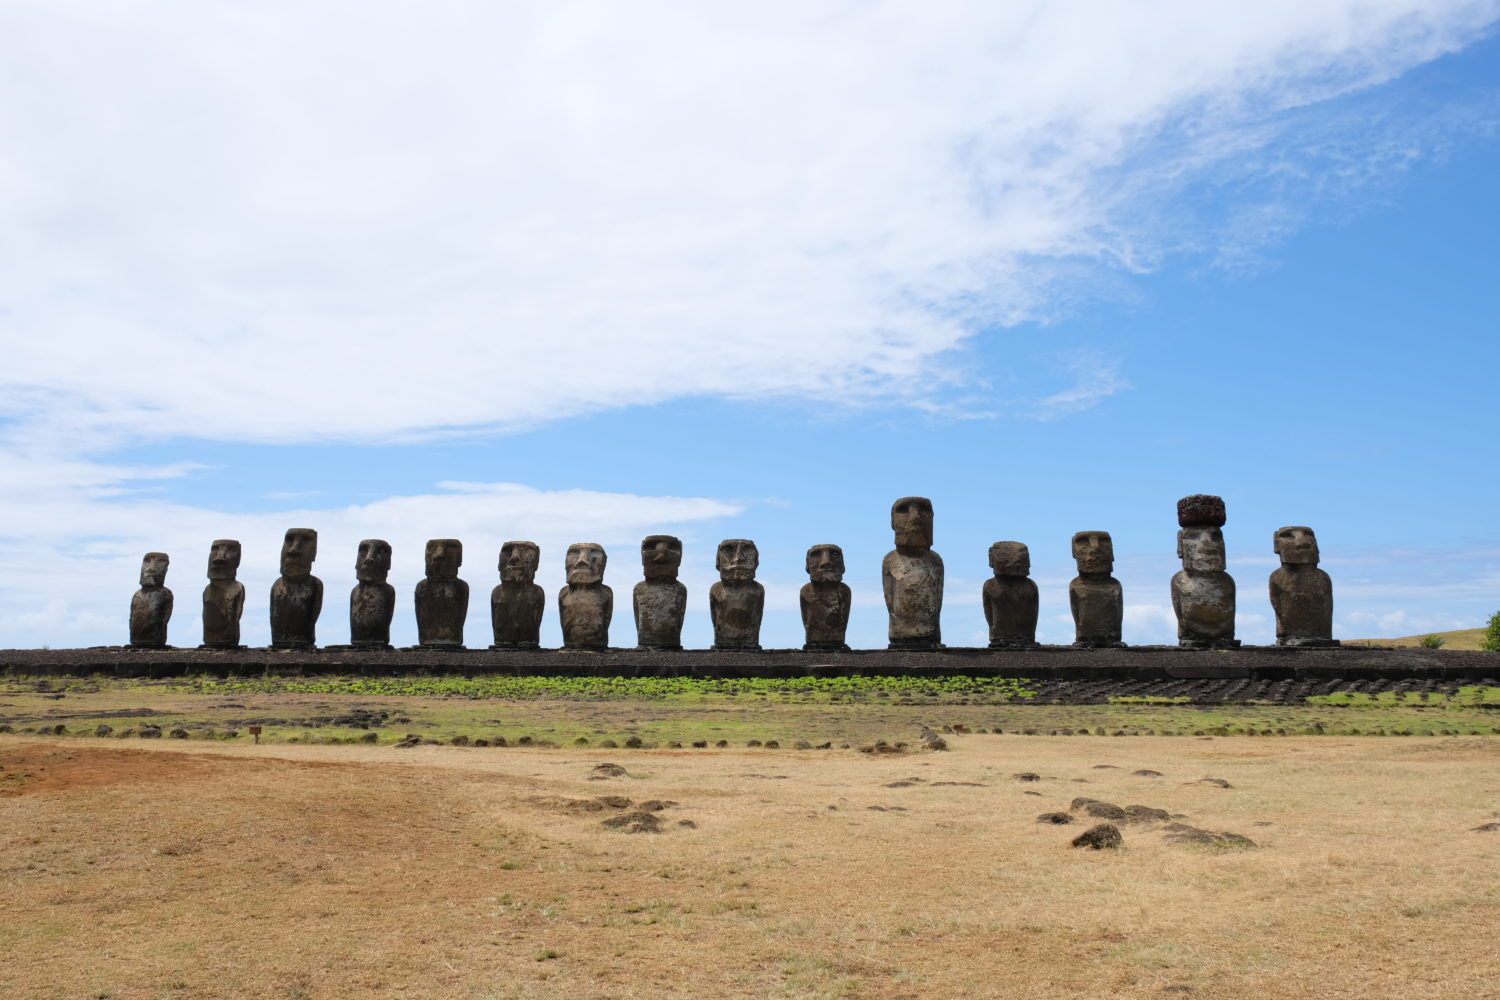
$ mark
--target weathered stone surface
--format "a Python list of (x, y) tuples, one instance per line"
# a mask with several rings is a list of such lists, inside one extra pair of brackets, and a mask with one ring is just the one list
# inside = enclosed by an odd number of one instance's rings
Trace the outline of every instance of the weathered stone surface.
[(1278, 529), (1273, 536), (1273, 548), (1281, 560), (1281, 566), (1272, 572), (1269, 582), (1270, 599), (1276, 618), (1277, 644), (1285, 646), (1335, 646), (1339, 644), (1332, 636), (1333, 602), (1331, 580), (1326, 572), (1318, 568), (1320, 553), (1313, 529), (1305, 526), (1287, 526)]
[(231, 539), (216, 539), (211, 545), (207, 570), (208, 583), (202, 595), (203, 646), (212, 649), (240, 649), (240, 626), (245, 596), (244, 586), (236, 578), (242, 554), (241, 542)]
[(293, 528), (286, 532), (281, 554), (281, 575), (271, 588), (270, 601), (270, 623), (273, 648), (292, 649), (312, 648), (316, 643), (316, 623), (321, 611), (323, 592), (322, 582), (310, 574), (317, 550), (317, 531), (306, 528)]
[(1194, 526), (1179, 529), (1177, 551), (1183, 567), (1171, 580), (1172, 604), (1178, 620), (1179, 645), (1190, 648), (1234, 648), (1240, 644), (1234, 639), (1236, 600), (1235, 582), (1225, 570), (1225, 546), (1222, 533), (1218, 527)]
[(721, 580), (712, 585), (709, 593), (710, 613), (714, 631), (714, 650), (760, 650), (759, 637), (764, 605), (764, 586), (754, 579), (759, 560), (758, 551), (753, 541), (746, 539), (725, 539), (718, 547), (716, 564)]
[(687, 604), (687, 589), (677, 578), (682, 556), (681, 539), (667, 535), (651, 535), (642, 540), (641, 557), (645, 580), (635, 585), (633, 592), (633, 608), (638, 637), (637, 648), (652, 650), (681, 650), (681, 632)]
[(168, 554), (160, 552), (148, 552), (143, 557), (139, 577), (140, 588), (132, 597), (130, 615), (130, 646), (138, 648), (161, 648), (166, 646), (168, 625), (173, 610), (173, 594), (164, 584), (169, 564)]
[(1181, 498), (1177, 504), (1179, 526), (1184, 528), (1191, 527), (1201, 527), (1222, 528), (1226, 521), (1226, 509), (1222, 498), (1213, 495), (1195, 494)]
[(425, 550), (426, 577), (415, 586), (414, 596), (419, 646), (426, 648), (461, 648), (463, 644), (463, 631), (469, 604), (469, 588), (466, 582), (458, 578), (458, 571), (462, 563), (462, 543), (456, 539), (432, 539), (427, 542)]
[(1123, 838), (1117, 827), (1109, 823), (1102, 823), (1091, 828), (1071, 841), (1071, 847), (1085, 847), (1096, 850), (1103, 849), (1117, 849), (1123, 846)]
[(982, 604), (990, 635), (990, 649), (1029, 648), (1036, 645), (1035, 633), (1039, 609), (1038, 588), (1029, 577), (1030, 563), (1028, 546), (1017, 541), (997, 541), (989, 549), (989, 563), (995, 575), (984, 583), (982, 590)]
[(1077, 564), (1079, 575), (1070, 582), (1069, 591), (1070, 606), (1075, 623), (1075, 647), (1122, 647), (1123, 593), (1120, 583), (1112, 577), (1113, 555), (1111, 535), (1104, 531), (1080, 531), (1072, 537), (1072, 552)]
[(356, 649), (390, 649), (390, 626), (394, 616), (396, 597), (394, 588), (387, 581), (392, 559), (391, 545), (386, 541), (379, 539), (366, 539), (359, 542), (355, 566), (358, 582), (351, 592), (349, 613), (351, 644)]
[(905, 497), (896, 501), (891, 508), (891, 526), (895, 536), (895, 549), (886, 555), (882, 564), (882, 583), (889, 621), (888, 634), (890, 649), (941, 649), (940, 619), (943, 594), (944, 568), (940, 556), (932, 550), (933, 530), (933, 508), (930, 500), (922, 497)]
[(852, 601), (851, 589), (842, 582), (845, 568), (841, 547), (831, 544), (819, 544), (808, 548), (806, 555), (806, 570), (811, 580), (800, 589), (800, 609), (805, 632), (805, 651), (848, 651), (845, 639)]
[(534, 542), (513, 540), (503, 543), (499, 553), (498, 568), (502, 582), (491, 591), (492, 626), (495, 649), (536, 649), (539, 645), (540, 627), (545, 608), (545, 591), (533, 581), (539, 566), (540, 550)]
[(575, 543), (568, 548), (565, 559), (566, 584), (558, 594), (558, 605), (565, 650), (604, 650), (609, 646), (608, 632), (612, 617), (613, 601), (612, 590), (602, 582), (608, 557), (603, 547), (596, 543)]

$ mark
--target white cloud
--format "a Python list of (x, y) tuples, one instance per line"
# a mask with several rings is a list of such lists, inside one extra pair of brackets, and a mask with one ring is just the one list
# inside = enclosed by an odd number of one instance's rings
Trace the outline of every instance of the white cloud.
[(1033, 414), (1037, 420), (1051, 420), (1091, 408), (1112, 395), (1130, 388), (1130, 384), (1121, 372), (1119, 363), (1091, 351), (1078, 351), (1066, 358), (1064, 364), (1076, 382), (1072, 387), (1046, 397), (1036, 404)]
[[(555, 417), (694, 394), (924, 402), (965, 375), (948, 354), (981, 329), (1048, 315), (1089, 266), (1142, 270), (1170, 249), (1163, 204), (1196, 177), (1286, 140), (1286, 113), (1385, 79), (1470, 41), (1497, 13), (1489, 0), (1272, 0), (1232, 10), (1191, 0), (1140, 7), (1109, 2), (1014, 5), (805, 2), (767, 5), (429, 2), (206, 4), (158, 0), (122, 6), (35, 0), (1, 10), (0, 330), (7, 347), (0, 408), (40, 433), (181, 436), (264, 441), (376, 440), (451, 429), (526, 426)], [(1286, 217), (1251, 205), (1199, 238), (1226, 245), (1275, 237)], [(1120, 386), (1099, 372), (1041, 405), (1052, 415), (1082, 408)]]

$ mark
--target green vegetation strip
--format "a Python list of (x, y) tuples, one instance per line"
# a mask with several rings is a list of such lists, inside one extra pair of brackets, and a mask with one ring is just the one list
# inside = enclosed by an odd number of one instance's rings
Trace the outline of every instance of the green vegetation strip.
[(872, 676), (717, 679), (681, 677), (558, 677), (492, 675), (486, 676), (380, 677), (275, 677), (224, 679), (208, 677), (167, 681), (166, 690), (218, 695), (285, 693), (385, 697), (450, 697), (476, 699), (606, 701), (697, 701), (705, 699), (746, 697), (804, 702), (862, 701), (874, 698), (934, 698), (980, 704), (996, 704), (1032, 697), (1035, 692), (1028, 681), (1009, 678)]

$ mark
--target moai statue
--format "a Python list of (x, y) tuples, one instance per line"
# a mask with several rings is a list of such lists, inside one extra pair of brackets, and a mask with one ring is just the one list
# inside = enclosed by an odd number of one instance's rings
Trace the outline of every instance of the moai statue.
[(997, 541), (989, 549), (989, 563), (995, 575), (982, 585), (982, 603), (990, 634), (989, 647), (993, 649), (1031, 648), (1036, 646), (1035, 634), (1039, 610), (1038, 586), (1029, 578), (1030, 564), (1028, 547), (1024, 543), (1013, 541)]
[(1221, 529), (1226, 519), (1224, 504), (1220, 497), (1199, 494), (1183, 498), (1178, 504), (1179, 531), (1176, 551), (1184, 568), (1173, 576), (1171, 583), (1172, 604), (1178, 620), (1179, 645), (1188, 648), (1234, 648), (1241, 644), (1234, 639), (1236, 591), (1234, 581), (1225, 570), (1225, 545)]
[(1079, 575), (1069, 583), (1070, 606), (1075, 623), (1075, 648), (1122, 647), (1123, 593), (1120, 583), (1112, 577), (1113, 553), (1111, 535), (1104, 531), (1083, 531), (1075, 534), (1072, 540), (1072, 554), (1076, 561)]
[(502, 582), (491, 591), (491, 606), (494, 643), (490, 649), (539, 649), (539, 630), (545, 607), (545, 591), (533, 581), (539, 565), (539, 547), (531, 541), (507, 541), (499, 551), (498, 568)]
[(396, 595), (394, 587), (387, 582), (392, 559), (391, 545), (386, 540), (366, 539), (359, 542), (355, 566), (358, 582), (351, 591), (349, 612), (351, 645), (355, 649), (378, 650), (390, 649), (390, 627), (395, 611)]
[(831, 544), (820, 544), (810, 547), (806, 554), (806, 570), (811, 580), (800, 589), (800, 609), (806, 637), (804, 649), (810, 651), (848, 651), (845, 639), (852, 601), (851, 590), (843, 581), (845, 567), (841, 547)]
[(652, 535), (642, 540), (641, 555), (645, 579), (635, 585), (633, 592), (633, 606), (638, 638), (638, 648), (648, 650), (681, 650), (681, 634), (687, 601), (687, 589), (677, 579), (682, 556), (682, 542), (674, 536)]
[(425, 552), (425, 578), (417, 583), (414, 594), (419, 646), (423, 648), (450, 649), (463, 649), (463, 631), (469, 604), (469, 589), (466, 582), (458, 578), (458, 571), (462, 563), (462, 543), (456, 539), (432, 539), (427, 542)]
[(596, 543), (577, 543), (569, 546), (565, 558), (566, 584), (558, 594), (558, 603), (565, 650), (603, 650), (609, 647), (608, 632), (612, 617), (613, 601), (612, 590), (603, 581), (607, 558), (604, 548)]
[(891, 508), (891, 526), (894, 532), (896, 548), (885, 556), (882, 565), (883, 590), (889, 618), (889, 649), (929, 650), (942, 648), (940, 633), (940, 615), (943, 596), (944, 568), (940, 556), (932, 550), (933, 530), (933, 508), (930, 500), (922, 497), (906, 497), (896, 501)]
[(710, 611), (714, 632), (714, 650), (760, 650), (759, 636), (764, 606), (764, 586), (753, 579), (759, 563), (758, 551), (753, 541), (745, 539), (728, 539), (721, 542), (717, 552), (716, 563), (721, 579), (712, 585), (709, 592)]
[(240, 649), (240, 623), (244, 604), (245, 588), (236, 578), (242, 554), (241, 542), (230, 539), (218, 539), (212, 542), (208, 561), (207, 574), (209, 581), (202, 594), (203, 649)]
[(148, 552), (143, 557), (139, 577), (140, 589), (132, 596), (130, 616), (130, 646), (134, 648), (166, 648), (168, 623), (173, 609), (173, 594), (164, 584), (169, 564), (168, 554), (160, 552)]
[(287, 530), (281, 553), (281, 575), (272, 587), (270, 597), (271, 647), (281, 649), (306, 649), (314, 647), (316, 622), (321, 611), (323, 592), (322, 582), (311, 574), (317, 551), (317, 531), (305, 528), (295, 528)]
[(1274, 551), (1281, 559), (1281, 566), (1272, 572), (1269, 582), (1270, 600), (1276, 616), (1277, 645), (1289, 646), (1339, 646), (1339, 641), (1331, 638), (1333, 603), (1331, 581), (1327, 573), (1318, 567), (1320, 554), (1313, 528), (1302, 526), (1287, 526), (1277, 530), (1273, 537)]

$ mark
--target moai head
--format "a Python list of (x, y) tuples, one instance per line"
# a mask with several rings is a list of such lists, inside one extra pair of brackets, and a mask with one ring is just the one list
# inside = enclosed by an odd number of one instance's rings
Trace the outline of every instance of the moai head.
[(499, 555), (498, 568), (503, 583), (532, 583), (539, 566), (540, 551), (538, 545), (529, 541), (508, 541), (502, 545)]
[(808, 548), (806, 555), (806, 570), (813, 583), (837, 583), (842, 581), (845, 569), (842, 551), (838, 545), (828, 544), (819, 544)]
[(676, 580), (682, 557), (682, 543), (677, 537), (666, 535), (652, 535), (642, 539), (641, 552), (644, 575), (647, 580)]
[(425, 550), (425, 574), (430, 578), (453, 580), (457, 578), (458, 571), (462, 563), (462, 543), (456, 539), (432, 539), (427, 542)]
[(576, 543), (568, 547), (565, 559), (566, 580), (569, 585), (586, 585), (602, 583), (607, 559), (606, 553), (603, 547), (597, 543)]
[(140, 572), (139, 581), (141, 588), (152, 589), (163, 587), (169, 564), (169, 558), (166, 553), (158, 552), (148, 552), (143, 557)]
[(1029, 549), (1024, 543), (1013, 541), (997, 541), (989, 548), (989, 563), (996, 577), (1025, 577), (1029, 575), (1030, 568)]
[(359, 542), (355, 566), (357, 579), (364, 584), (377, 584), (386, 582), (392, 561), (392, 550), (389, 542), (379, 539), (366, 539)]
[(1074, 535), (1072, 541), (1072, 553), (1077, 563), (1078, 573), (1083, 574), (1107, 574), (1112, 571), (1113, 563), (1112, 539), (1109, 533), (1104, 531), (1081, 531)]
[(1225, 545), (1222, 533), (1218, 527), (1184, 527), (1178, 532), (1177, 555), (1182, 561), (1183, 568), (1189, 572), (1212, 573), (1224, 572), (1226, 565)]
[(922, 497), (905, 497), (896, 501), (891, 507), (891, 526), (895, 534), (895, 543), (898, 548), (926, 551), (933, 545), (933, 508), (930, 500)]
[(209, 555), (207, 575), (210, 580), (234, 580), (241, 560), (242, 550), (240, 541), (229, 539), (217, 539), (212, 542)]
[(290, 579), (300, 579), (310, 576), (317, 549), (317, 533), (315, 529), (295, 528), (287, 530), (281, 553), (281, 576)]
[(1288, 526), (1277, 529), (1273, 537), (1274, 551), (1280, 558), (1283, 565), (1317, 565), (1320, 559), (1320, 553), (1313, 529), (1305, 526)]
[(717, 553), (716, 566), (724, 582), (740, 582), (753, 580), (758, 566), (758, 549), (753, 541), (746, 539), (726, 539), (720, 543)]

